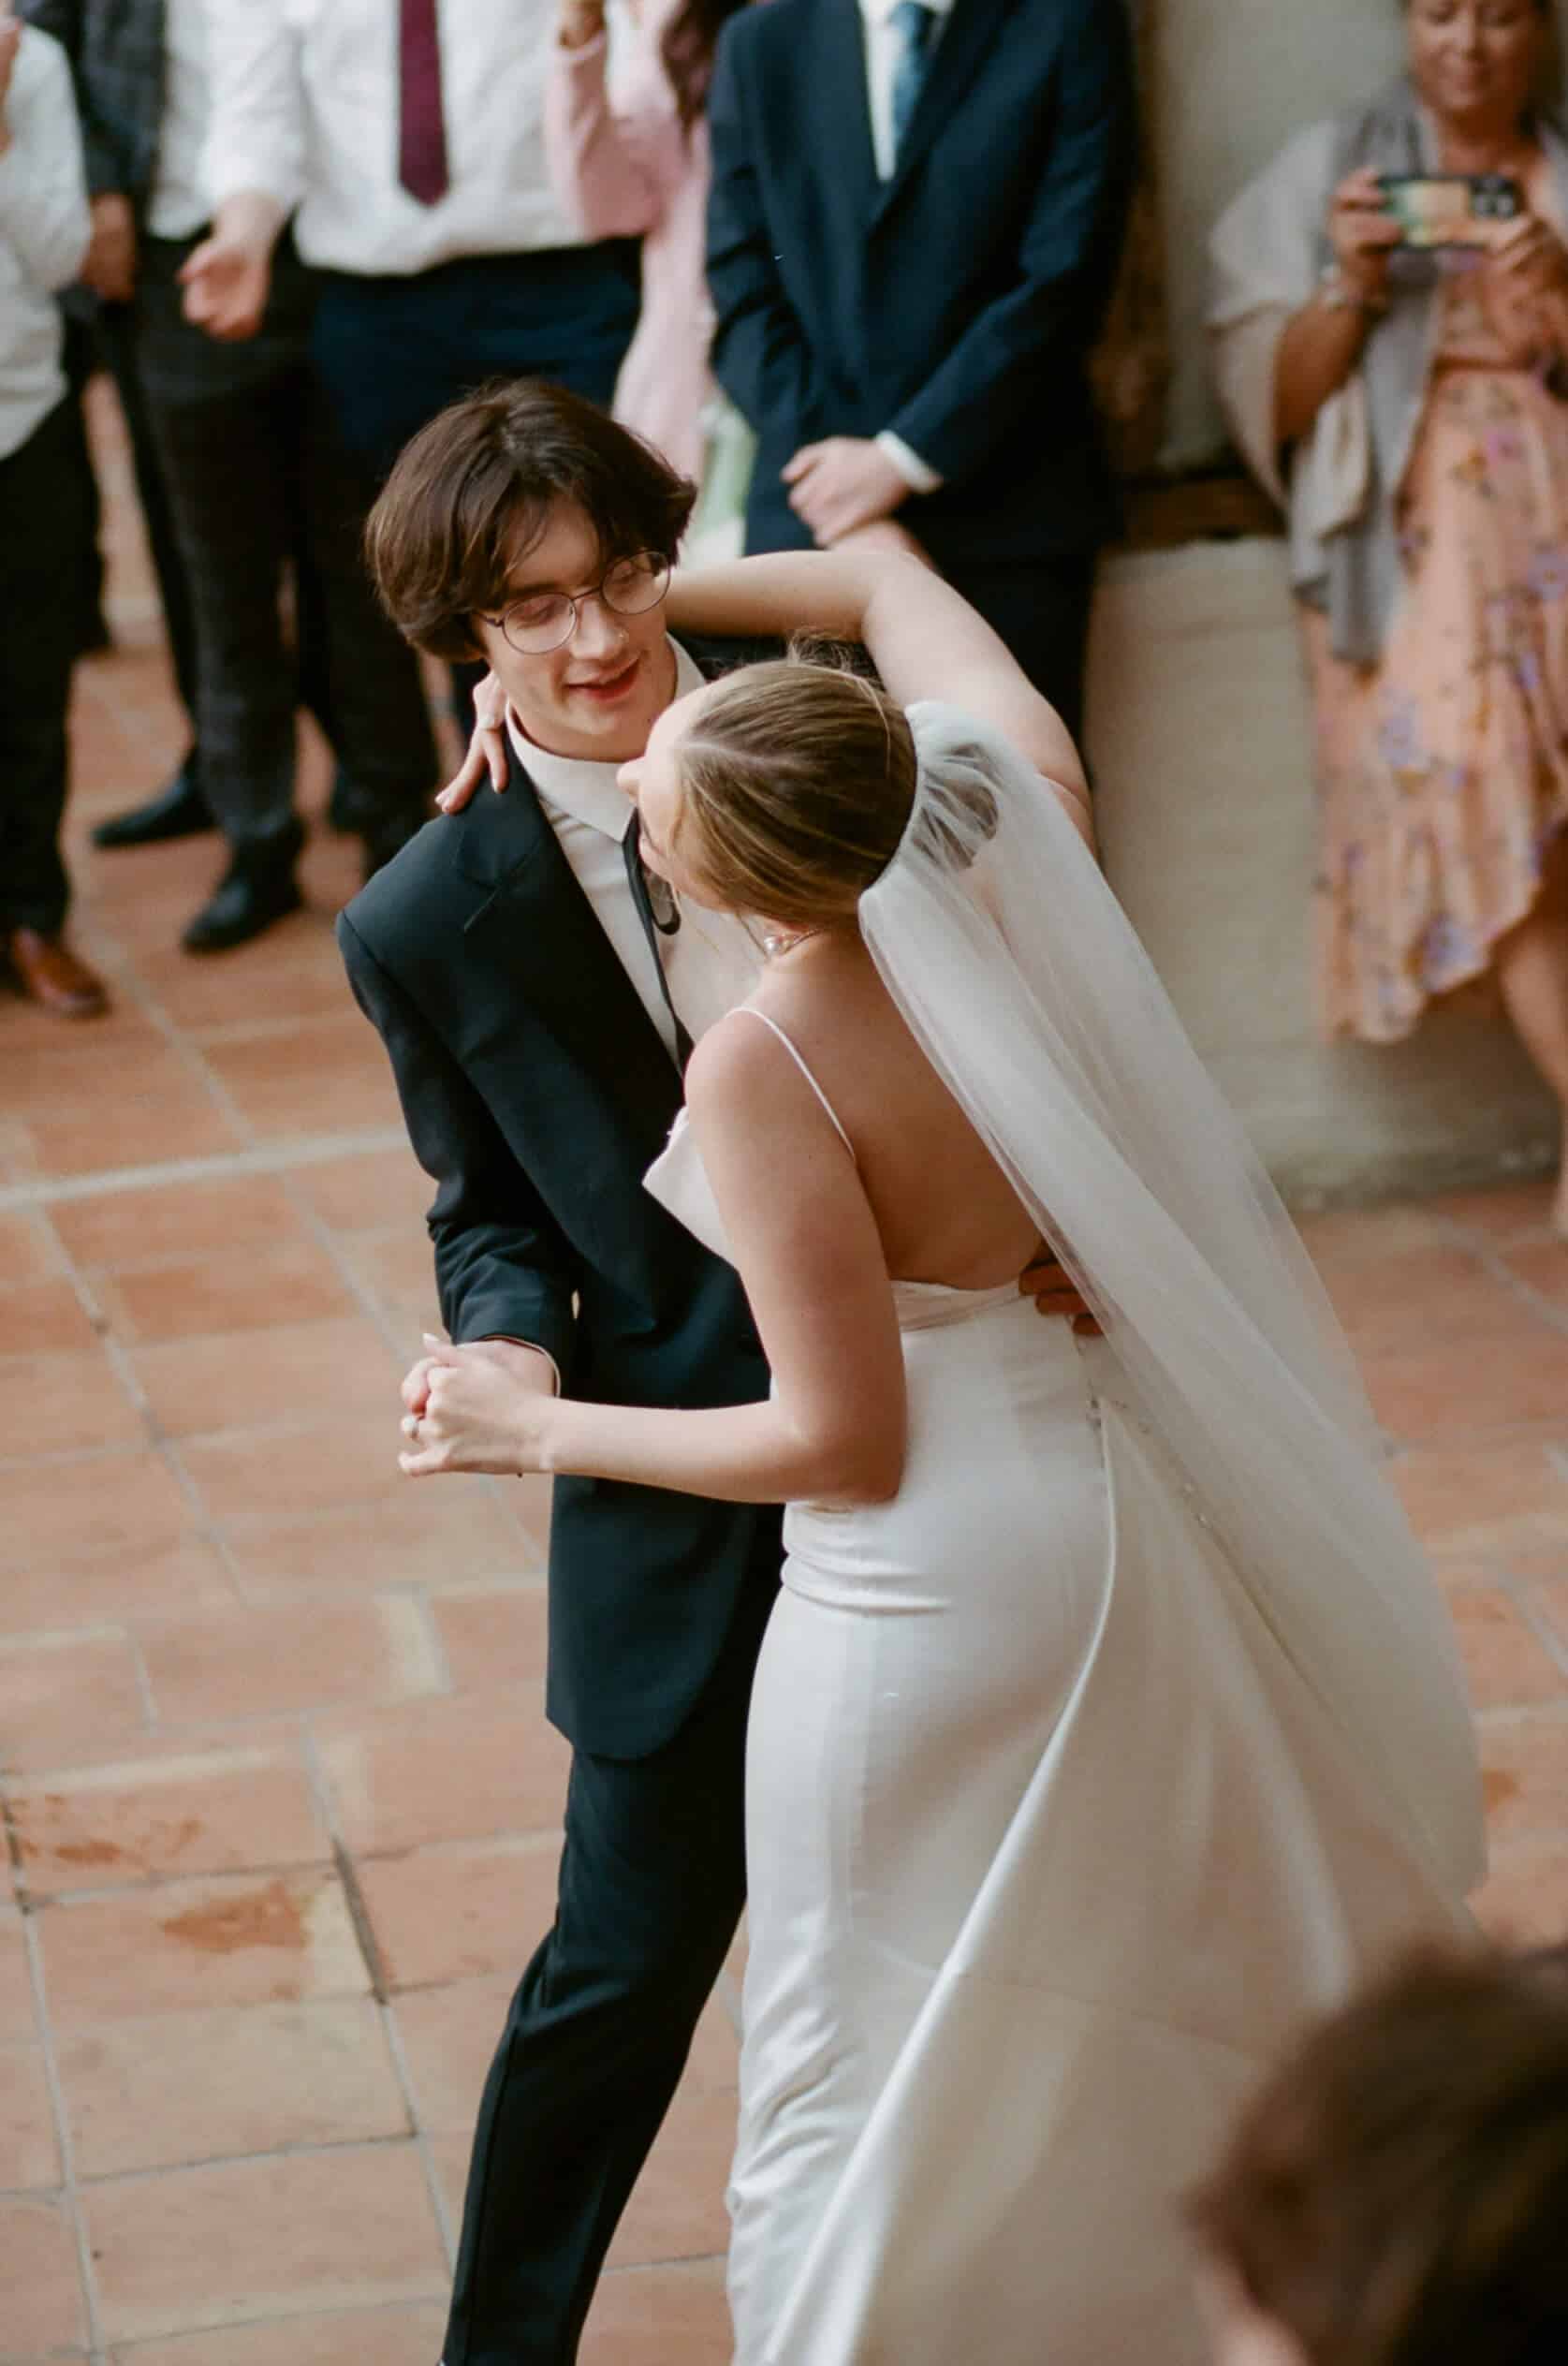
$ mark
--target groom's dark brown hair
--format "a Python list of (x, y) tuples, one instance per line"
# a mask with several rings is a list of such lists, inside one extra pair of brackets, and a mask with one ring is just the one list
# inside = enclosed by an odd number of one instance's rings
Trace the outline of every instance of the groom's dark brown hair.
[(649, 551), (672, 562), (695, 502), (696, 489), (648, 443), (585, 399), (544, 380), (526, 379), (491, 384), (441, 412), (404, 447), (366, 523), (365, 550), (377, 592), (391, 619), (409, 640), (436, 657), (462, 661), (478, 656), (472, 619), (504, 607), (519, 562), (544, 532), (553, 505), (570, 502), (586, 515), (606, 563)]

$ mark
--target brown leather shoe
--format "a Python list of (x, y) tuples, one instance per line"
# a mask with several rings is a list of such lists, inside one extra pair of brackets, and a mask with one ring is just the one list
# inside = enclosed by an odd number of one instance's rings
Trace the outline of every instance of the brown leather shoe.
[(10, 933), (7, 949), (12, 970), (22, 993), (61, 1017), (78, 1019), (100, 1015), (109, 1007), (109, 995), (101, 980), (60, 938), (28, 928), (18, 928)]

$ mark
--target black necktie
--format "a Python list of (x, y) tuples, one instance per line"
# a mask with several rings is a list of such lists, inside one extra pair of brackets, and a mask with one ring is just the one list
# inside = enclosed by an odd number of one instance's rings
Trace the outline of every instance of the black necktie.
[[(675, 935), (681, 925), (681, 915), (672, 889), (662, 880), (652, 882), (640, 858), (640, 835), (638, 819), (635, 812), (623, 839), (623, 855), (632, 896), (653, 959), (663, 998), (673, 1023), (678, 1063), (682, 1072), (693, 1049), (692, 1040), (672, 1002), (660, 949), (659, 935)], [(650, 888), (660, 890), (657, 910)]]

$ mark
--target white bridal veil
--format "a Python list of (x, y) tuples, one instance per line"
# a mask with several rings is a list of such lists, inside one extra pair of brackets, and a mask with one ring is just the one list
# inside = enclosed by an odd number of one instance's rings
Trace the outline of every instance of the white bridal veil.
[(1284, 1210), (1233, 1115), (1203, 1069), (1143, 949), (1057, 799), (1000, 735), (949, 706), (923, 701), (908, 711), (920, 765), (916, 802), (899, 854), (860, 904), (860, 927), (879, 971), (923, 1048), (999, 1160), (1101, 1321), (1132, 1409), (1164, 1443), (1277, 1640), (1439, 1879), (1462, 1894), (1478, 1878), (1484, 1854), (1473, 1729), (1446, 1612), (1381, 1465), (1381, 1443), (1346, 1344)]

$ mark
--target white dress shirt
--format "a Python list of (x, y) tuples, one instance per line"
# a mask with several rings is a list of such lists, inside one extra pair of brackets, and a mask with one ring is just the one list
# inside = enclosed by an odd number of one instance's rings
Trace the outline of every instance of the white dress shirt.
[[(529, 742), (509, 708), (506, 727), (518, 758), (524, 764), (569, 867), (673, 1061), (678, 1057), (673, 1021), (626, 874), (623, 843), (632, 810), (618, 780), (620, 765), (558, 757)], [(671, 1000), (693, 1041), (752, 992), (763, 963), (760, 949), (739, 918), (685, 902), (680, 904), (681, 927), (659, 939)], [(677, 669), (675, 697), (701, 687), (705, 678), (687, 651), (672, 640)], [(560, 1393), (559, 1369), (549, 1356)]]
[[(898, 0), (860, 0), (872, 143), (877, 174), (884, 183), (892, 177), (896, 162), (892, 110), (893, 83), (903, 48), (901, 36), (890, 20)], [(944, 480), (905, 441), (889, 430), (877, 434), (875, 441), (916, 493), (935, 492)], [(931, 35), (931, 50), (939, 44), (953, 0), (925, 0), (937, 22)]]
[(0, 157), (0, 459), (17, 452), (65, 396), (61, 320), (52, 298), (77, 276), (88, 246), (91, 226), (76, 101), (65, 55), (51, 37), (24, 24), (3, 109), (9, 143)]
[(294, 228), (300, 254), (314, 265), (366, 275), (411, 274), (464, 256), (535, 251), (586, 243), (552, 193), (546, 160), (542, 118), (555, 32), (556, 0), (439, 0), (438, 29), (449, 188), (433, 206), (419, 203), (399, 183), (398, 8), (391, 0), (206, 0), (213, 83), (213, 107), (201, 173), (214, 205), (233, 195), (260, 192), (297, 213)]
[(207, 224), (212, 211), (202, 176), (202, 162), (212, 104), (205, 0), (165, 0), (164, 99), (159, 129), (157, 165), (147, 206), (146, 226), (154, 238), (184, 239)]
[[(653, 958), (626, 875), (623, 843), (632, 810), (618, 779), (620, 765), (557, 757), (527, 741), (509, 710), (508, 727), (519, 759), (525, 765), (566, 860), (673, 1060), (676, 1055), (675, 1030)], [(658, 941), (670, 998), (693, 1041), (752, 991), (761, 968), (761, 951), (740, 918), (681, 901), (681, 927)], [(677, 669), (676, 698), (701, 687), (705, 678), (686, 649), (672, 641)]]

